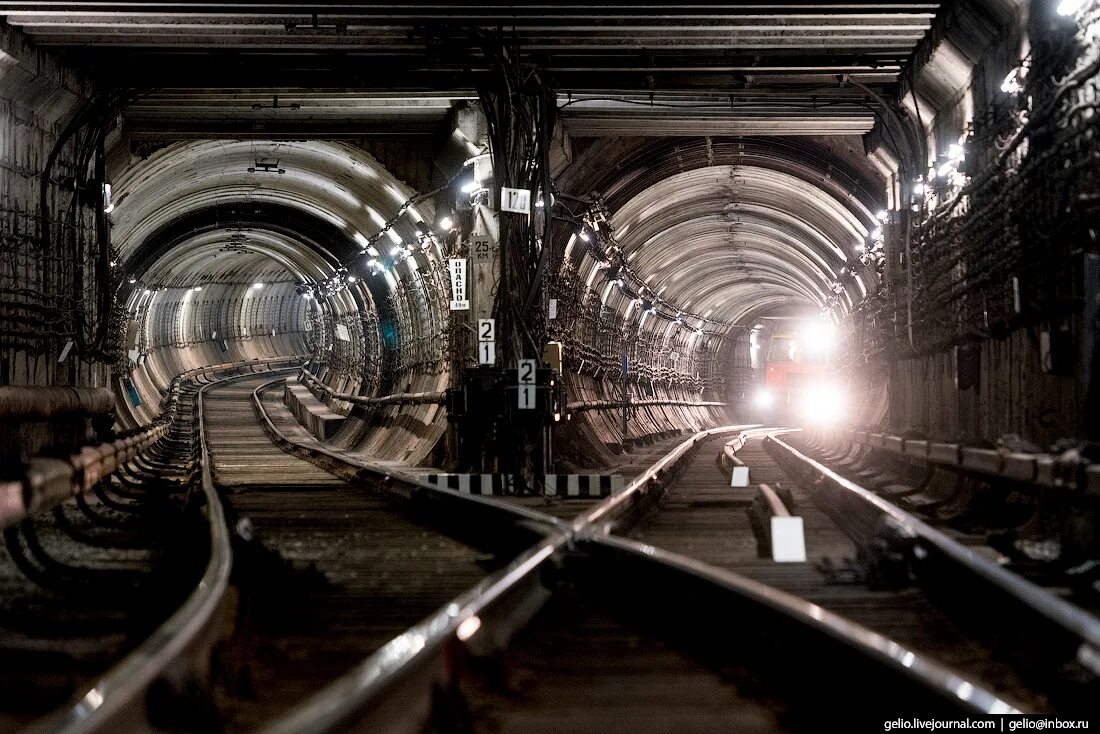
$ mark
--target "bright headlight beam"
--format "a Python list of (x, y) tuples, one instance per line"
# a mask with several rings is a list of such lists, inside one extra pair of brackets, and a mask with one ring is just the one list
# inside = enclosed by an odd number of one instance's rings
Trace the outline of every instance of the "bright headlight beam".
[(759, 408), (764, 409), (771, 407), (774, 403), (776, 397), (768, 390), (762, 389), (757, 391), (753, 399), (754, 405)]

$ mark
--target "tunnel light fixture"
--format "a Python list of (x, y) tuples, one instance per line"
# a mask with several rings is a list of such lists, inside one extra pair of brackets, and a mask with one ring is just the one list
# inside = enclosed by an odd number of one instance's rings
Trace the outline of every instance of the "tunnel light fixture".
[(202, 291), (202, 286), (196, 286), (191, 289), (193, 293), (194, 292), (198, 292)]
[(307, 290), (302, 295), (303, 299), (307, 300), (311, 300), (313, 298), (313, 294), (312, 292)]
[(439, 221), (439, 226), (441, 230), (447, 231), (451, 230), (454, 225), (453, 219), (449, 216), (443, 216)]
[(882, 223), (886, 223), (891, 215), (888, 210), (883, 209), (877, 212), (876, 217), (877, 220)]
[(346, 279), (348, 283), (352, 284), (356, 282), (357, 282), (358, 278), (354, 275), (348, 275)]
[(1007, 94), (1018, 94), (1023, 91), (1024, 70), (1022, 67), (1011, 70), (1006, 76), (1000, 87), (1001, 91)]
[(587, 228), (582, 228), (580, 231), (579, 236), (581, 240), (586, 242), (590, 241), (590, 236), (588, 233)]
[(1077, 13), (1084, 4), (1084, 0), (1063, 0), (1057, 5), (1056, 12), (1062, 16), (1071, 16)]
[(871, 231), (870, 235), (872, 240), (876, 240), (880, 239), (883, 235), (883, 230), (881, 227), (877, 227)]
[(103, 205), (103, 213), (108, 214), (112, 212), (114, 208), (114, 203), (112, 199), (112, 186), (108, 183), (104, 183), (102, 187)]
[(152, 293), (151, 289), (146, 288), (143, 292), (144, 295), (149, 295)]
[(257, 290), (261, 289), (264, 287), (264, 283), (260, 282), (256, 282), (252, 285), (252, 289)]
[(135, 284), (137, 281), (136, 277), (131, 276), (128, 280), (129, 283), (131, 284)]
[(462, 185), (460, 190), (464, 193), (471, 194), (477, 191), (480, 187), (479, 183), (475, 180), (471, 180), (467, 182)]

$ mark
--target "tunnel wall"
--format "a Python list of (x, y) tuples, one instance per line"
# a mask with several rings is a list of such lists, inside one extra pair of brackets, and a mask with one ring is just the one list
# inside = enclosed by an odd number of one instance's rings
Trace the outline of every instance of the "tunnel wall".
[(294, 291), (295, 282), (269, 283), (257, 290), (249, 283), (208, 283), (197, 293), (190, 287), (175, 287), (148, 294), (137, 293), (131, 308), (132, 316), (128, 357), (134, 364), (130, 376), (140, 398), (140, 405), (134, 405), (129, 391), (121, 390), (119, 399), (127, 402), (136, 423), (146, 423), (159, 412), (162, 393), (177, 375), (202, 366), (309, 353), (309, 338), (313, 327), (308, 306)]
[[(91, 85), (25, 40), (21, 34), (0, 22), (0, 150), (0, 234), (5, 244), (0, 276), (0, 298), (6, 306), (0, 313), (0, 384), (78, 384), (102, 387), (106, 376), (101, 360), (71, 348), (64, 359), (59, 359), (67, 341), (75, 336), (73, 318), (78, 305), (55, 294), (58, 289), (73, 282), (78, 277), (70, 264), (49, 257), (71, 255), (49, 252), (41, 240), (40, 174), (67, 121), (92, 91)], [(55, 175), (75, 174), (74, 148), (61, 150)], [(87, 236), (88, 208), (78, 205), (70, 222), (76, 232)], [(100, 290), (94, 282), (83, 281), (76, 290), (94, 304)], [(56, 215), (54, 207), (64, 204), (51, 189), (46, 205)], [(77, 253), (82, 260), (90, 253), (83, 251)]]
[[(106, 268), (107, 252), (98, 246), (93, 206), (79, 198), (70, 208), (71, 194), (50, 183), (46, 188), (46, 211), (52, 215), (49, 241), (44, 240), (40, 183), (47, 160), (68, 121), (95, 91), (91, 83), (27, 41), (21, 34), (0, 21), (0, 243), (0, 304), (0, 385), (70, 385), (100, 387), (108, 385), (109, 363), (117, 345), (110, 310), (102, 308), (107, 287), (95, 275)], [(93, 435), (88, 421), (72, 417), (0, 427), (0, 462), (4, 469), (17, 469), (20, 458), (54, 444), (71, 444)], [(71, 143), (59, 150), (52, 176), (82, 179), (89, 170), (76, 164), (79, 152)]]
[[(138, 287), (167, 287), (157, 294), (162, 324), (146, 334), (171, 334), (171, 314), (189, 285), (202, 284), (201, 299), (216, 299), (225, 312), (191, 336), (178, 336), (147, 346), (145, 391), (163, 386), (174, 370), (204, 359), (220, 362), (228, 355), (245, 359), (273, 348), (285, 354), (308, 354), (310, 371), (334, 392), (375, 397), (400, 392), (438, 392), (449, 386), (451, 326), (448, 318), (445, 258), (436, 239), (424, 236), (418, 222), (434, 222), (434, 201), (409, 202), (416, 192), (362, 148), (351, 143), (247, 141), (175, 143), (138, 157), (117, 156), (123, 166), (114, 172), (120, 198), (115, 214), (116, 233)], [(316, 396), (349, 418), (332, 440), (336, 446), (378, 459), (418, 463), (433, 451), (446, 426), (444, 411), (431, 405), (363, 409), (317, 389)], [(256, 334), (267, 323), (242, 314), (240, 304), (249, 300), (248, 281), (278, 263), (292, 281), (279, 286), (280, 312), (309, 315), (273, 340)], [(425, 146), (418, 142), (406, 150), (395, 144), (373, 148), (421, 186), (430, 185), (432, 162), (424, 159)], [(226, 351), (208, 335), (227, 319), (243, 319), (250, 337), (230, 341)], [(237, 291), (223, 293), (209, 284), (227, 277), (241, 281)], [(259, 158), (279, 161), (280, 174), (253, 171)], [(142, 243), (175, 242), (169, 252)]]
[[(967, 92), (977, 103), (959, 172), (937, 178), (912, 204), (913, 260), (894, 271), (893, 302), (877, 316), (878, 338), (868, 345), (890, 362), (890, 410), (885, 424), (891, 429), (991, 443), (1010, 433), (1045, 447), (1059, 438), (1097, 438), (1100, 430), (1095, 414), (1099, 396), (1093, 383), (1099, 236), (1095, 223), (1100, 215), (1100, 170), (1095, 159), (1096, 100), (1100, 95), (1100, 4), (1089, 1), (1068, 18), (1056, 14), (1056, 3), (1034, 2), (1013, 16), (971, 58), (974, 64)], [(948, 142), (955, 142), (965, 121), (944, 113), (929, 134), (930, 149), (940, 166)], [(1013, 70), (1019, 90), (1001, 88)], [(1023, 61), (1029, 38), (1042, 39)], [(907, 304), (912, 303), (912, 330), (907, 329)], [(955, 102), (948, 94), (941, 102), (950, 111)]]
[[(1045, 447), (1058, 439), (1076, 435), (1084, 397), (1074, 376), (1051, 374), (1042, 362), (1037, 332), (1021, 328), (1002, 339), (984, 340), (977, 345), (980, 351), (974, 355), (962, 354), (954, 350), (920, 358), (899, 361), (892, 370), (890, 427), (899, 431), (909, 430), (950, 439), (994, 443), (1003, 435), (1014, 434)], [(977, 378), (976, 384), (967, 388), (967, 380)]]

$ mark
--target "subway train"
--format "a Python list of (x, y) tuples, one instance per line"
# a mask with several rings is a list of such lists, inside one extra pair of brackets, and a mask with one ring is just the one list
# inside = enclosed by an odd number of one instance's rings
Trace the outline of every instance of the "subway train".
[(760, 365), (763, 378), (752, 397), (751, 406), (756, 419), (766, 423), (785, 423), (824, 426), (840, 422), (844, 417), (846, 402), (844, 386), (836, 373), (833, 357), (837, 344), (837, 331), (832, 323), (826, 320), (808, 319), (784, 325), (770, 332), (761, 331), (754, 334), (754, 363)]

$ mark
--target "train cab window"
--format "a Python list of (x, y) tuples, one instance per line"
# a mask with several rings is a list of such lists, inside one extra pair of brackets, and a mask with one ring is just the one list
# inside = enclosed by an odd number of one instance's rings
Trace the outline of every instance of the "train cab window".
[(772, 338), (767, 361), (775, 363), (783, 363), (796, 362), (798, 355), (798, 351), (796, 339), (785, 337), (774, 337)]
[(824, 366), (827, 362), (827, 356), (825, 352), (820, 350), (816, 351), (802, 348), (797, 339), (793, 337), (776, 336), (771, 339), (771, 344), (768, 355), (768, 362), (773, 363), (794, 363), (804, 365)]

